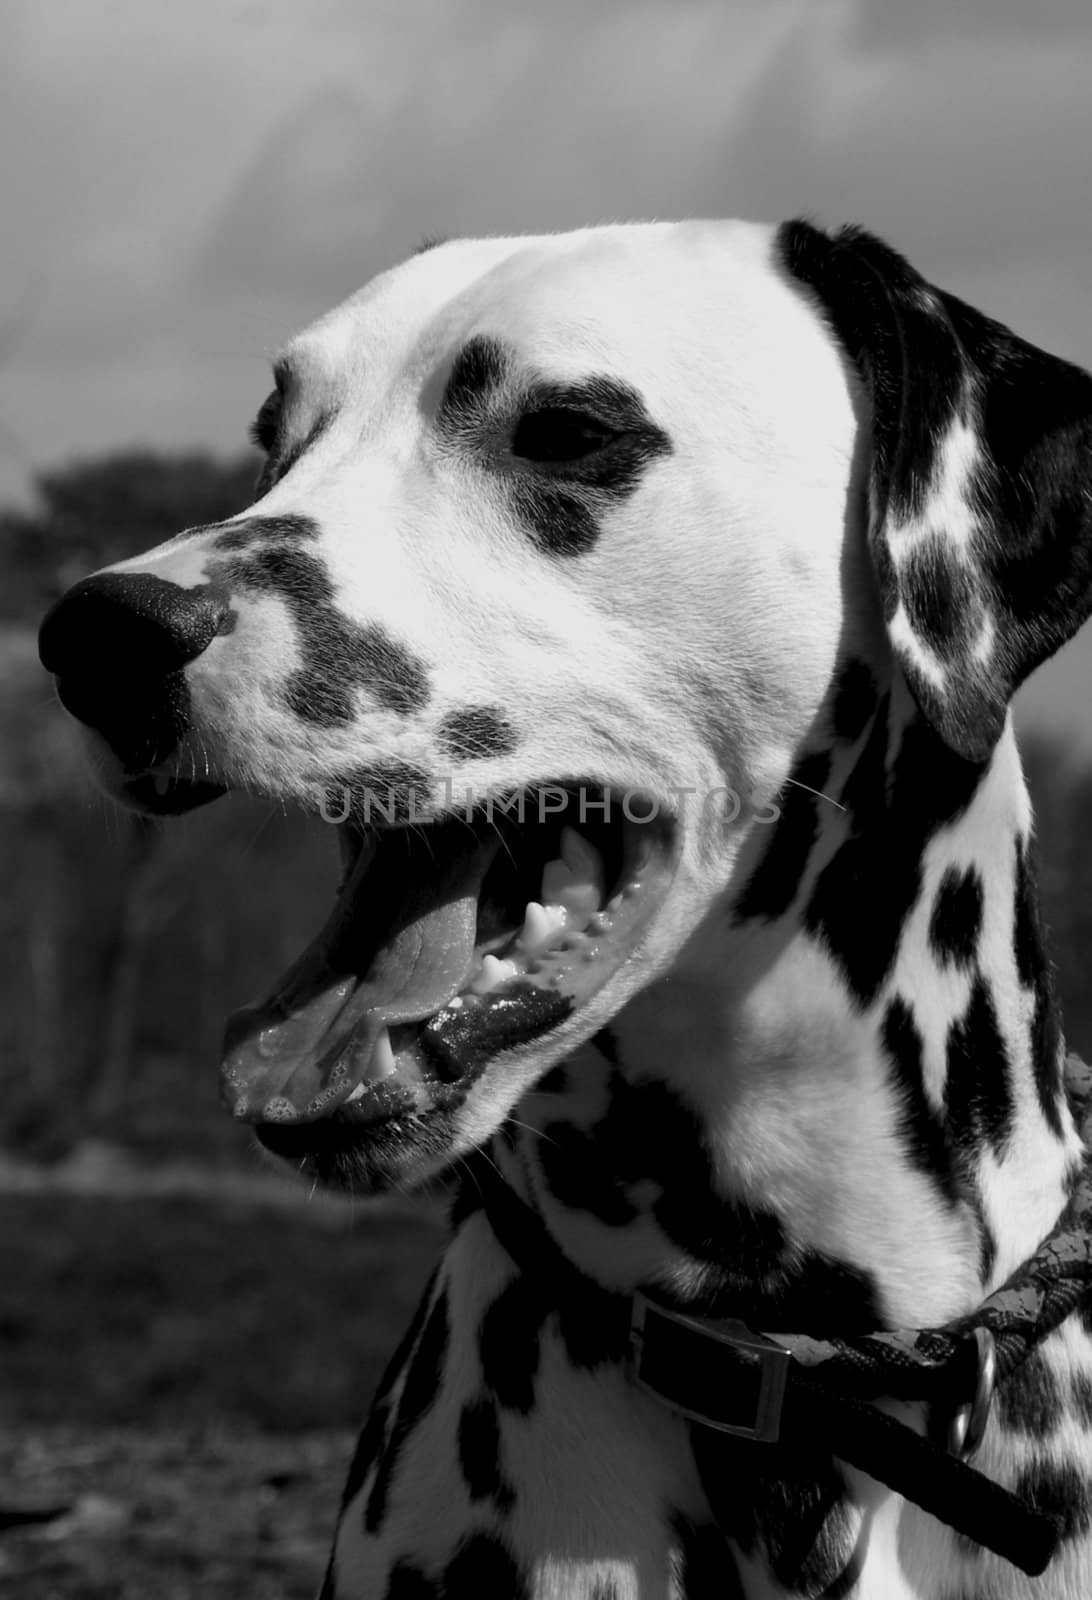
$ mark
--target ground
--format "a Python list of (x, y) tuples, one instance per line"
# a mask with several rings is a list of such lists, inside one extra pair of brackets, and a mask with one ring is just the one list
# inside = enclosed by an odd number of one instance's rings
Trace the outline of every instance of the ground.
[(359, 1420), (440, 1246), (435, 1210), (396, 1206), (340, 1211), (223, 1199), (44, 1192), (0, 1195), (0, 1600), (263, 1600), (311, 1600), (320, 1582), (340, 1490)]
[[(340, 1489), (354, 1437), (344, 1430), (278, 1438), (252, 1431), (33, 1427), (0, 1442), (0, 1483), (7, 1485), (0, 1513), (0, 1594), (30, 1600), (187, 1600), (313, 1600), (325, 1561)], [(50, 1518), (38, 1524), (2, 1529), (13, 1512)]]

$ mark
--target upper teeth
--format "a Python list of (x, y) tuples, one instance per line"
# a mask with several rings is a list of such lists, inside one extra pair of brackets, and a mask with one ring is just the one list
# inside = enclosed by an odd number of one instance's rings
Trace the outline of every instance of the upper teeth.
[(604, 872), (602, 860), (594, 846), (570, 826), (564, 826), (561, 833), (561, 858), (548, 862), (543, 871), (543, 899), (549, 909), (560, 907), (566, 914), (566, 926), (569, 931), (581, 931), (602, 903), (604, 892)]
[(605, 873), (599, 852), (572, 827), (562, 828), (560, 844), (561, 857), (545, 864), (542, 880), (543, 902), (528, 902), (524, 922), (514, 945), (503, 959), (491, 953), (484, 956), (481, 967), (470, 987), (473, 994), (486, 995), (528, 969), (528, 965), (563, 943), (569, 936), (584, 931), (603, 903)]
[(565, 825), (561, 832), (561, 858), (576, 878), (583, 877), (595, 882), (601, 889), (603, 880), (603, 865), (599, 853), (592, 844), (571, 826)]

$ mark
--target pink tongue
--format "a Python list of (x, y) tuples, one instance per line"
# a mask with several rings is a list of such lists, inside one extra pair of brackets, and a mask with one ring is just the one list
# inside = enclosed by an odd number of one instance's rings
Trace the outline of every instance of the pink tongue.
[(380, 835), (373, 853), (366, 848), (343, 888), (327, 925), (282, 979), (270, 1000), (238, 1011), (229, 1019), (221, 1075), (223, 1092), (235, 1115), (252, 1121), (292, 1121), (320, 1115), (327, 1104), (363, 1076), (380, 1030), (391, 1024), (423, 1020), (440, 1010), (466, 983), (472, 970), (479, 895), (483, 878), (498, 849), (498, 838), (478, 839), (463, 822), (433, 824), (422, 833), (399, 830)]

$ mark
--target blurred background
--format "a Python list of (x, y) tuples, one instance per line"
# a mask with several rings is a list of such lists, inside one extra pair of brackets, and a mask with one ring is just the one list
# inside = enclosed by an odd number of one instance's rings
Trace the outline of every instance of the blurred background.
[[(306, 1597), (318, 1582), (352, 1432), (439, 1244), (434, 1214), (393, 1201), (358, 1211), (309, 1198), (268, 1174), (217, 1104), (216, 1063), (224, 1014), (268, 985), (325, 913), (334, 877), (329, 838), (274, 809), (234, 799), (163, 828), (123, 815), (94, 796), (35, 654), (35, 625), (52, 598), (83, 573), (246, 505), (255, 470), (245, 428), (268, 388), (268, 357), (287, 335), (432, 235), (552, 229), (598, 220), (707, 214), (865, 222), (906, 252), (926, 274), (1051, 350), (1092, 366), (1092, 13), (1075, 0), (666, 0), (524, 6), (493, 0), (140, 0), (6, 0), (0, 25), (0, 873), (0, 1594), (52, 1597)], [(1092, 634), (1087, 630), (1023, 690), (1017, 710), (1039, 813), (1044, 892), (1072, 1044), (1092, 1050), (1092, 717)]]

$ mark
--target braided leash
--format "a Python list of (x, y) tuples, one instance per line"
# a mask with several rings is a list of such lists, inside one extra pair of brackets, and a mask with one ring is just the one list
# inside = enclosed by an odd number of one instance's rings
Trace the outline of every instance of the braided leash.
[[(695, 1463), (714, 1519), (729, 1534), (738, 1512), (741, 1490), (740, 1438), (766, 1454), (761, 1470), (772, 1475), (799, 1450), (813, 1457), (817, 1443), (833, 1457), (858, 1468), (957, 1531), (1034, 1576), (1047, 1567), (1062, 1537), (1059, 1522), (967, 1465), (983, 1430), (993, 1393), (1092, 1291), (1092, 1162), (1087, 1160), (1060, 1219), (1032, 1256), (974, 1311), (936, 1329), (882, 1331), (843, 1339), (779, 1333), (771, 1339), (736, 1322), (691, 1316), (640, 1290), (633, 1298), (601, 1288), (563, 1255), (537, 1214), (516, 1196), (490, 1161), (482, 1155), (468, 1162), (495, 1235), (547, 1310), (557, 1311), (571, 1347), (586, 1343), (594, 1359), (628, 1359), (638, 1386), (689, 1419)], [(926, 1404), (963, 1418), (946, 1445), (924, 1436), (870, 1403), (883, 1398)], [(1066, 1093), (1086, 1145), (1092, 1145), (1092, 1068), (1070, 1055), (1065, 1074)]]

